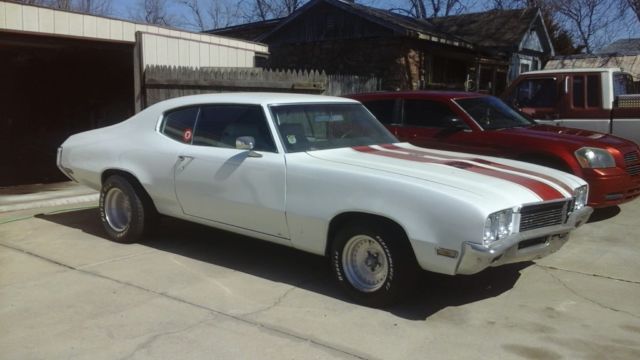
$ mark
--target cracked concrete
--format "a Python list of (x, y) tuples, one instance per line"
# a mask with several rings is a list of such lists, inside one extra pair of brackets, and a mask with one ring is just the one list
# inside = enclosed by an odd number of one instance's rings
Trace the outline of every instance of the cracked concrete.
[[(640, 319), (640, 315), (635, 314), (627, 311), (615, 308), (602, 303), (588, 297), (580, 293), (565, 282), (546, 268), (544, 267), (540, 267), (543, 269), (555, 280), (574, 295), (582, 299), (592, 303), (604, 309), (616, 312), (620, 312), (636, 318)], [(630, 283), (635, 283), (634, 281)], [(611, 279), (606, 277), (604, 278)]]
[(160, 359), (315, 358), (405, 359), (430, 358), (476, 359), (480, 356), (504, 359), (601, 359), (640, 359), (640, 261), (640, 245), (635, 238), (640, 202), (625, 205), (618, 216), (580, 228), (564, 249), (532, 266), (501, 267), (472, 277), (425, 276), (414, 296), (405, 303), (386, 310), (365, 308), (348, 302), (332, 281), (326, 262), (321, 258), (270, 244), (182, 222), (165, 224), (162, 233), (141, 244), (121, 245), (105, 239), (95, 209), (80, 209), (55, 214), (46, 209), (44, 215), (26, 211), (0, 214), (0, 358)]

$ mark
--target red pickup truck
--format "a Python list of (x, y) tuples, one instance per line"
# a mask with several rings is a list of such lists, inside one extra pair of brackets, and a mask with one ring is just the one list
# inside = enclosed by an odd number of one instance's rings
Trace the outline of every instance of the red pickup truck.
[(351, 95), (350, 97), (361, 102), (392, 132), (402, 141), (407, 141), (417, 146), (511, 158), (559, 169), (572, 173), (586, 180), (590, 186), (589, 205), (595, 207), (611, 206), (632, 200), (640, 195), (640, 149), (634, 142), (610, 135), (589, 131), (539, 124), (508, 106), (497, 97), (465, 92), (386, 92)]
[(526, 72), (517, 77), (501, 97), (504, 101), (525, 113), (540, 123), (576, 128), (611, 134), (628, 139), (640, 144), (640, 96), (635, 88), (632, 76), (618, 68), (577, 68), (573, 69), (560, 69)]

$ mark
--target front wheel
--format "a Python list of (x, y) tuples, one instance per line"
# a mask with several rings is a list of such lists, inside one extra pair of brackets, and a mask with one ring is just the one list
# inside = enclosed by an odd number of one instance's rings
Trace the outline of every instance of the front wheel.
[(406, 293), (418, 269), (409, 242), (401, 231), (386, 226), (351, 224), (339, 230), (332, 244), (331, 255), (332, 269), (337, 280), (352, 298), (363, 305), (378, 307), (387, 306), (398, 300), (400, 296)]
[(108, 178), (103, 184), (100, 195), (99, 206), (101, 221), (106, 231), (114, 241), (122, 243), (131, 243), (135, 242), (142, 236), (145, 226), (145, 218), (150, 209), (145, 208), (144, 204), (134, 188), (128, 180), (121, 176), (113, 175)]

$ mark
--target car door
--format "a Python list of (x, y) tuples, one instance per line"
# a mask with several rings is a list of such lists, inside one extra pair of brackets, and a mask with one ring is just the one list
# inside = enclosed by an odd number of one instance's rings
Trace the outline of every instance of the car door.
[(453, 111), (446, 103), (431, 99), (409, 98), (402, 101), (402, 126), (397, 128), (397, 136), (402, 140), (407, 141), (415, 145), (424, 147), (455, 151), (470, 152), (475, 150), (469, 140), (475, 139), (475, 135), (465, 121), (463, 117)]
[[(183, 212), (187, 215), (241, 228), (286, 239), (289, 237), (285, 216), (285, 163), (283, 154), (278, 151), (262, 107), (257, 105), (217, 104), (200, 106), (195, 126), (190, 135), (187, 131), (183, 136), (186, 143), (179, 154), (174, 171), (176, 195)], [(255, 146), (253, 150), (236, 149), (236, 139), (249, 136), (254, 139)]]

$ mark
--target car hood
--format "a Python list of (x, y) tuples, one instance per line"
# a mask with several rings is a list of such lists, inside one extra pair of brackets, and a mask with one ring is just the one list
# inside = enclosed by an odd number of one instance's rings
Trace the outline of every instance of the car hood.
[(633, 145), (631, 141), (611, 135), (580, 129), (569, 128), (557, 126), (539, 124), (528, 127), (521, 127), (498, 130), (497, 131), (505, 136), (512, 136), (542, 139), (552, 141), (560, 141), (566, 143), (572, 143), (579, 147), (584, 146), (603, 147), (625, 147)]
[(359, 167), (361, 172), (372, 171), (382, 171), (424, 182), (430, 182), (471, 192), (481, 198), (502, 199), (511, 206), (521, 204), (543, 201), (554, 201), (572, 197), (575, 189), (586, 182), (570, 174), (531, 164), (511, 160), (453, 152), (421, 148), (405, 143), (391, 144), (313, 151), (307, 153), (315, 158)]

